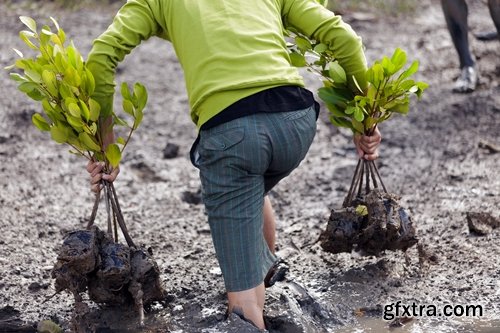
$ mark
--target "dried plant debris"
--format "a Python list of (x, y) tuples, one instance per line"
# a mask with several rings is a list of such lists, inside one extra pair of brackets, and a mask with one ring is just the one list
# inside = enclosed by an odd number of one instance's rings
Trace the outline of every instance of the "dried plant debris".
[(334, 253), (358, 251), (371, 255), (377, 255), (386, 250), (406, 250), (418, 242), (411, 217), (404, 208), (399, 205), (399, 196), (374, 189), (366, 195), (357, 198), (347, 207), (332, 211), (326, 229), (320, 236), (320, 242), (323, 249), (328, 252)]
[(73, 294), (77, 303), (82, 302), (81, 293), (88, 290), (89, 299), (96, 303), (112, 305), (135, 304), (139, 309), (140, 321), (143, 322), (143, 307), (155, 301), (160, 301), (164, 299), (166, 294), (161, 284), (159, 268), (154, 260), (150, 249), (130, 247), (114, 242), (110, 235), (93, 226), (90, 230), (80, 230), (69, 233), (65, 238), (52, 273), (55, 283), (57, 292), (68, 290)]

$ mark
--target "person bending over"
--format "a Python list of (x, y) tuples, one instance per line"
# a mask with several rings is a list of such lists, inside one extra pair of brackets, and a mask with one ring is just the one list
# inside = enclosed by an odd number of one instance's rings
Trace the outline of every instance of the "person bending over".
[[(312, 0), (129, 0), (117, 13), (109, 27), (95, 40), (87, 61), (88, 67), (95, 77), (96, 87), (93, 97), (100, 103), (103, 122), (109, 122), (113, 103), (115, 71), (118, 64), (142, 41), (155, 36), (171, 42), (183, 69), (189, 101), (191, 119), (198, 129), (198, 137), (191, 148), (191, 161), (199, 170), (202, 194), (217, 258), (222, 272), (228, 299), (228, 312), (236, 313), (261, 329), (265, 328), (263, 317), (265, 290), (279, 261), (275, 253), (275, 220), (268, 192), (282, 179), (290, 174), (304, 158), (314, 138), (319, 108), (311, 92), (304, 88), (304, 82), (297, 69), (291, 64), (284, 35), (284, 28), (292, 27), (325, 44), (332, 50), (348, 75), (352, 89), (356, 90), (353, 75), (362, 88), (366, 88), (366, 62), (361, 39), (340, 17)], [(361, 157), (370, 160), (376, 159), (381, 136), (378, 129), (373, 136), (356, 136), (353, 141)], [(90, 162), (86, 168), (90, 174), (92, 191), (99, 191), (101, 179), (114, 182), (119, 169), (103, 176), (103, 164)], [(161, 76), (166, 85), (179, 83), (169, 81), (168, 72)], [(108, 134), (107, 143), (112, 142), (113, 136)]]

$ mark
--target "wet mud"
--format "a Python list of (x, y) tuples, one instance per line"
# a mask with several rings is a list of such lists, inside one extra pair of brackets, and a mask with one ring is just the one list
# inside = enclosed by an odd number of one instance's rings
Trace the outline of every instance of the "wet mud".
[[(500, 159), (498, 134), (500, 119), (500, 42), (470, 39), (482, 78), (477, 91), (464, 96), (451, 93), (451, 84), (458, 73), (458, 61), (437, 0), (418, 1), (417, 10), (397, 17), (381, 17), (375, 13), (343, 12), (343, 16), (363, 38), (369, 62), (400, 46), (408, 52), (410, 58), (420, 60), (419, 80), (428, 81), (431, 86), (420, 103), (414, 103), (408, 117), (395, 117), (381, 126), (383, 140), (377, 165), (389, 193), (397, 194), (398, 200), (379, 196), (371, 205), (388, 217), (373, 224), (412, 225), (419, 243), (406, 249), (406, 255), (377, 244), (368, 245), (375, 250), (367, 255), (349, 249), (350, 240), (340, 250), (326, 251), (319, 237), (342, 221), (333, 215), (343, 211), (344, 220), (349, 208), (342, 208), (357, 160), (350, 133), (330, 126), (325, 107), (321, 113), (314, 142), (303, 164), (269, 194), (277, 217), (278, 254), (291, 267), (284, 280), (267, 289), (265, 319), (270, 332), (450, 332), (497, 332), (500, 328), (500, 230), (498, 226), (500, 195)], [(148, 88), (149, 102), (142, 125), (125, 152), (120, 174), (115, 184), (129, 232), (141, 250), (137, 253), (99, 240), (99, 236), (76, 237), (76, 230), (86, 230), (94, 199), (89, 189), (85, 163), (32, 127), (30, 119), (38, 106), (24, 98), (4, 71), (0, 81), (0, 319), (0, 331), (16, 325), (18, 332), (32, 332), (42, 320), (49, 320), (66, 331), (111, 332), (252, 332), (253, 328), (236, 316), (226, 316), (226, 297), (200, 195), (198, 173), (189, 160), (189, 149), (197, 130), (191, 122), (181, 68), (170, 45), (154, 37), (129, 55), (120, 66), (116, 83), (141, 81)], [(17, 57), (11, 47), (25, 50), (17, 34), (23, 27), (17, 16), (25, 14), (47, 24), (53, 15), (84, 55), (90, 50), (92, 40), (109, 25), (118, 2), (69, 10), (58, 7), (57, 1), (0, 1), (0, 66), (7, 66)], [(435, 317), (412, 315), (410, 320), (400, 319), (398, 323), (384, 319), (384, 308), (399, 301), (403, 304), (481, 305), (482, 315)], [(471, 34), (493, 29), (485, 3), (469, 2)], [(139, 281), (145, 302), (144, 326), (140, 328), (132, 281)], [(314, 90), (322, 84), (311, 73), (304, 72), (308, 87)], [(98, 212), (95, 224), (101, 229), (107, 219), (103, 212)], [(75, 266), (64, 268), (65, 260), (73, 260)], [(80, 291), (81, 302), (75, 302), (74, 291)], [(149, 247), (153, 250), (155, 266), (149, 259)], [(110, 284), (117, 293), (105, 294)], [(158, 299), (159, 283), (165, 293)], [(358, 230), (345, 227), (345, 234)], [(130, 271), (125, 264), (128, 252)]]

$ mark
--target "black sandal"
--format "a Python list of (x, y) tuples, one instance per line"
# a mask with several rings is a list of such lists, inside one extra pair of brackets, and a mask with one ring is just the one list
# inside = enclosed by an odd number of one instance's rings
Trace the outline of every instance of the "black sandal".
[(274, 285), (276, 282), (284, 280), (286, 275), (289, 270), (289, 266), (287, 264), (283, 259), (279, 258), (272, 266), (269, 270), (265, 278), (264, 277), (264, 282), (265, 288), (268, 288)]

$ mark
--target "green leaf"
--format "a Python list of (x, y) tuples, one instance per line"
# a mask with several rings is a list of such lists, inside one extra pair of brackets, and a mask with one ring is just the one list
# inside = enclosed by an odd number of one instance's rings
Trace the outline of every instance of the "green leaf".
[(396, 72), (396, 67), (389, 58), (385, 57), (382, 60), (381, 64), (383, 68), (384, 72), (384, 73), (386, 76), (390, 76)]
[(334, 126), (339, 127), (348, 128), (354, 131), (351, 121), (347, 120), (347, 119), (339, 117), (335, 117), (332, 115), (330, 115), (330, 121)]
[[(57, 52), (56, 54), (56, 47), (54, 50), (55, 64), (58, 72), (63, 73), (64, 73), (67, 66), (67, 62), (65, 58), (63, 56), (63, 52)], [(57, 48), (60, 49), (60, 47)]]
[(24, 56), (23, 53), (19, 50), (15, 48), (13, 48), (13, 51), (21, 58), (25, 57)]
[(28, 93), (36, 89), (38, 89), (38, 84), (33, 82), (22, 82), (18, 87), (19, 90), (25, 93)]
[(368, 129), (372, 128), (374, 124), (375, 125), (377, 123), (377, 119), (376, 119), (372, 117), (367, 117), (364, 121), (365, 127)]
[(24, 69), (22, 70), (29, 68), (29, 61), (24, 59), (19, 59), (15, 61), (15, 67), (19, 69)]
[(22, 83), (23, 82), (28, 82), (28, 79), (25, 77), (17, 73), (10, 73), (11, 80), (12, 78), (14, 81)]
[(79, 104), (81, 112), (81, 114), (86, 121), (89, 121), (90, 117), (90, 111), (88, 107), (84, 101), (83, 100), (79, 100)]
[(403, 101), (390, 109), (387, 111), (394, 112), (406, 115), (409, 111), (410, 106), (409, 103), (409, 99), (407, 96)]
[(65, 30), (59, 29), (58, 30), (58, 36), (61, 42), (61, 45), (65, 45), (64, 44), (66, 40), (66, 35), (64, 31)]
[(81, 82), (81, 78), (77, 71), (77, 70), (70, 66), (67, 66), (64, 75), (63, 81), (67, 83), (69, 86), (78, 87), (80, 86)]
[(99, 118), (100, 114), (100, 110), (101, 108), (99, 103), (93, 99), (90, 98), (89, 101), (89, 106), (90, 114), (89, 119), (92, 121), (97, 121)]
[(66, 119), (69, 124), (72, 128), (78, 132), (81, 132), (83, 129), (85, 125), (81, 118), (72, 116), (73, 115), (67, 114), (66, 115)]
[(123, 82), (121, 86), (121, 94), (123, 98), (124, 99), (128, 100), (132, 100), (132, 96), (128, 87), (127, 83), (125, 82)]
[(353, 74), (352, 78), (355, 85), (359, 92), (359, 93), (363, 94), (364, 92), (362, 88), (360, 86), (355, 76)]
[(59, 93), (62, 98), (62, 99), (66, 100), (67, 99), (74, 99), (74, 95), (67, 83), (63, 83), (59, 85)]
[(44, 320), (40, 322), (39, 322), (37, 326), (37, 332), (46, 333), (62, 333), (63, 331), (63, 329), (58, 325), (50, 320)]
[(418, 61), (414, 61), (410, 66), (410, 67), (403, 72), (401, 74), (398, 79), (400, 81), (405, 79), (409, 77), (417, 72), (419, 67), (419, 63)]
[(318, 90), (318, 96), (326, 103), (330, 103), (336, 106), (342, 110), (346, 109), (347, 102), (353, 98), (352, 93), (348, 89), (344, 89), (329, 87), (323, 87)]
[(82, 70), (83, 68), (83, 62), (82, 57), (78, 50), (75, 48), (73, 44), (72, 45), (67, 47), (66, 51), (68, 58), (69, 63), (78, 71)]
[(310, 41), (305, 38), (298, 36), (295, 38), (295, 42), (298, 48), (303, 52), (305, 52), (312, 49), (312, 45)]
[(394, 64), (395, 68), (395, 71), (394, 69), (393, 73), (397, 72), (405, 65), (407, 61), (407, 57), (406, 52), (399, 48), (396, 48), (391, 58), (391, 62)]
[(330, 78), (332, 78), (335, 83), (344, 83), (347, 81), (346, 76), (345, 70), (343, 69), (337, 61), (336, 61), (329, 63), (329, 74)]
[(93, 137), (89, 135), (89, 134), (85, 132), (81, 132), (78, 137), (81, 142), (87, 149), (88, 150), (97, 152), (101, 151), (101, 149), (99, 145), (97, 144), (97, 140)]
[(56, 122), (58, 120), (65, 120), (64, 118), (60, 119), (58, 116), (57, 112), (56, 112), (51, 104), (48, 99), (49, 98), (44, 98), (42, 101), (42, 106), (45, 113), (50, 119), (52, 122)]
[[(30, 38), (36, 38), (36, 36), (34, 32), (28, 31), (24, 30), (26, 31), (21, 31), (19, 34), (19, 36), (24, 43), (29, 47), (32, 49), (33, 49), (37, 50), (38, 48), (31, 40)], [(18, 51), (17, 53), (22, 57), (23, 57), (22, 52), (20, 55)]]
[(32, 117), (32, 121), (33, 123), (39, 130), (44, 131), (50, 131), (50, 126), (45, 119), (40, 113), (34, 113)]
[(352, 127), (357, 133), (364, 134), (365, 130), (364, 124), (354, 119), (352, 121)]
[(95, 80), (93, 75), (86, 67), (85, 72), (85, 76), (87, 91), (87, 95), (89, 95), (89, 96), (93, 94), (95, 90)]
[(62, 43), (58, 35), (52, 33), (50, 36), (50, 38), (51, 42), (62, 47), (63, 44)]
[(23, 24), (25, 24), (32, 32), (36, 33), (37, 31), (37, 26), (35, 20), (30, 17), (26, 16), (20, 16), (19, 18)]
[(145, 107), (147, 103), (148, 97), (147, 90), (144, 85), (140, 83), (136, 83), (134, 86), (134, 97), (136, 98), (137, 102), (137, 109), (142, 111)]
[(117, 116), (116, 115), (115, 113), (114, 118), (114, 123), (120, 126), (129, 127), (129, 126), (126, 121), (125, 121)]
[(355, 210), (357, 214), (361, 216), (365, 216), (368, 215), (368, 211), (367, 206), (363, 205), (358, 205)]
[(354, 111), (354, 119), (355, 117), (356, 121), (361, 122), (364, 120), (364, 116), (363, 111), (360, 107), (356, 107)]
[[(42, 47), (46, 48), (49, 44), (50, 40), (50, 36), (46, 34), (39, 34), (38, 37), (40, 44), (41, 47), (40, 50), (45, 57), (48, 54), (44, 54), (43, 49)], [(50, 28), (46, 26), (42, 27), (45, 28), (48, 30), (50, 29)]]
[(138, 128), (138, 127), (142, 121), (143, 117), (143, 111), (139, 109), (137, 109), (135, 114), (135, 118), (133, 128), (134, 130)]
[(355, 110), (356, 112), (357, 107), (353, 106), (348, 106), (345, 111), (345, 113), (349, 115), (354, 114)]
[(127, 99), (123, 99), (122, 103), (123, 109), (125, 112), (133, 117), (134, 117), (134, 107), (133, 103), (129, 100)]
[(121, 152), (117, 144), (111, 144), (107, 146), (106, 150), (105, 155), (111, 166), (115, 168), (119, 165), (121, 158)]
[(384, 79), (384, 70), (381, 64), (377, 63), (372, 66), (373, 77), (371, 82), (372, 82), (375, 87), (378, 87), (383, 79)]
[(345, 117), (346, 115), (343, 111), (333, 104), (327, 103), (326, 104), (326, 105), (331, 114), (336, 117)]
[(122, 137), (118, 137), (116, 140), (117, 143), (123, 145), (125, 145), (125, 139)]
[(94, 136), (95, 136), (95, 135), (97, 132), (97, 122), (96, 124), (95, 122), (91, 124), (90, 127), (90, 132), (91, 132), (90, 134)]
[(45, 69), (42, 73), (42, 80), (45, 85), (46, 88), (52, 96), (57, 97), (58, 97), (59, 91), (57, 87), (57, 82), (55, 74), (51, 71)]
[(55, 18), (51, 17), (50, 18), (50, 19), (53, 23), (56, 28), (57, 31), (61, 30), (59, 25)]
[(322, 53), (328, 50), (328, 46), (325, 44), (321, 43), (319, 44), (314, 47), (314, 51), (318, 53)]
[(25, 75), (31, 80), (38, 83), (42, 82), (42, 78), (41, 73), (40, 73), (35, 69), (26, 69), (25, 71)]
[(296, 67), (304, 67), (308, 64), (307, 63), (304, 56), (296, 52), (292, 52), (289, 54), (290, 58), (291, 64)]
[(402, 90), (407, 91), (412, 88), (415, 85), (415, 81), (413, 80), (409, 79), (402, 82), (401, 82), (400, 86), (399, 86)]
[(418, 90), (416, 93), (417, 97), (420, 98), (421, 98), (422, 95), (425, 89), (426, 90), (429, 86), (430, 85), (424, 82), (418, 82), (416, 83), (419, 89)]
[(74, 102), (72, 102), (67, 105), (69, 113), (74, 117), (77, 118), (81, 118), (81, 110), (79, 106)]
[(48, 29), (47, 28), (43, 28), (41, 31), (41, 33), (45, 34), (46, 35), (50, 36), (54, 35), (54, 33)]
[(52, 139), (58, 143), (66, 143), (69, 137), (68, 132), (66, 129), (61, 128), (58, 126), (52, 126), (50, 129)]
[(45, 96), (39, 89), (35, 89), (27, 93), (27, 96), (36, 101), (40, 101), (44, 99), (45, 97)]

